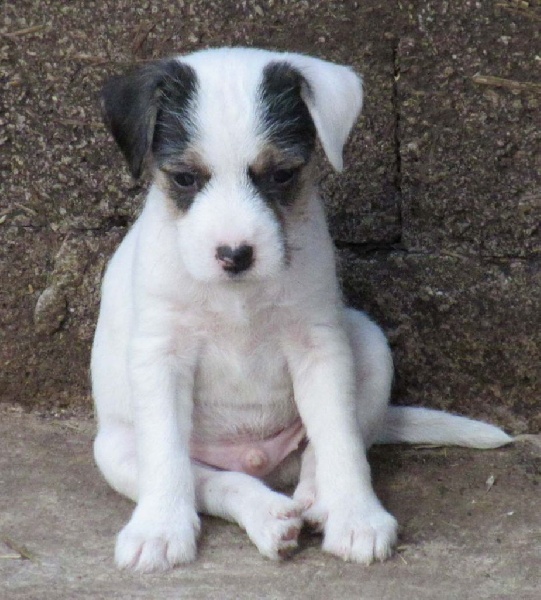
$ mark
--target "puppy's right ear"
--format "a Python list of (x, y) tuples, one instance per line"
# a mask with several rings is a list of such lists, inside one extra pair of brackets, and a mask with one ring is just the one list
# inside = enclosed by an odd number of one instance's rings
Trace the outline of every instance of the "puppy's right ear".
[(286, 60), (298, 69), (308, 84), (302, 90), (303, 98), (313, 119), (324, 150), (331, 164), (337, 171), (341, 171), (343, 167), (342, 150), (348, 136), (357, 118), (362, 106), (362, 79), (350, 68), (332, 63), (316, 58), (298, 54), (285, 54)]
[(186, 104), (193, 91), (195, 84), (195, 74), (191, 68), (175, 59), (170, 59), (147, 64), (132, 71), (125, 75), (114, 77), (105, 84), (101, 94), (103, 118), (126, 159), (133, 177), (139, 178), (151, 153), (157, 120), (159, 119), (164, 97), (168, 97), (181, 104)]

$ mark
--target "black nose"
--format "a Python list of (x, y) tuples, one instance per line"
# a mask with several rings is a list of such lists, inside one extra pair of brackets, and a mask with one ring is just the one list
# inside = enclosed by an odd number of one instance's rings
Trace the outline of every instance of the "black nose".
[(216, 259), (220, 262), (222, 267), (226, 272), (236, 274), (244, 271), (250, 268), (253, 263), (253, 247), (245, 244), (234, 249), (229, 246), (218, 246), (216, 253)]

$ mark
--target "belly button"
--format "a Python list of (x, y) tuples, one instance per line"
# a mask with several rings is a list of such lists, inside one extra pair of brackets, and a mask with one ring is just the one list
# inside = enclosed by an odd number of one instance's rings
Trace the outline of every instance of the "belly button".
[(258, 448), (249, 448), (246, 452), (243, 458), (243, 465), (247, 473), (252, 474), (256, 474), (262, 471), (267, 467), (269, 460), (267, 454), (262, 450)]

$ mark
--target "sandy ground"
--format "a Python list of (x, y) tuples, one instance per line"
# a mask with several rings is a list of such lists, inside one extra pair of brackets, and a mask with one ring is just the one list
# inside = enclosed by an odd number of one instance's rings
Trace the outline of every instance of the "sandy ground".
[(238, 526), (205, 517), (198, 561), (168, 573), (141, 576), (117, 571), (112, 562), (114, 536), (131, 514), (131, 504), (110, 490), (93, 464), (91, 446), (94, 423), (87, 419), (54, 420), (4, 409), (0, 416), (0, 595), (1, 599), (158, 598), (220, 599), (399, 599), (537, 599), (541, 583), (541, 512), (539, 504), (541, 473), (541, 438), (532, 437), (507, 448), (485, 452), (451, 448), (376, 448), (371, 456), (378, 493), (403, 526), (396, 555), (388, 562), (367, 567), (344, 563), (321, 552), (319, 537), (303, 532), (298, 552), (286, 562), (273, 562), (261, 557)]

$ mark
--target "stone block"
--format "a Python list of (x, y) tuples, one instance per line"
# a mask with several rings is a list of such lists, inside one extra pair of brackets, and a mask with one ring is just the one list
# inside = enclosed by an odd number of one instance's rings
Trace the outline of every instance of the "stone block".
[(1, 365), (0, 400), (39, 409), (89, 410), (88, 366), (91, 340), (97, 314), (100, 278), (107, 260), (137, 214), (145, 195), (145, 184), (132, 181), (100, 118), (98, 92), (104, 78), (127, 69), (131, 64), (211, 46), (230, 45), (256, 46), (304, 52), (354, 66), (365, 78), (365, 108), (346, 150), (346, 171), (338, 176), (321, 160), (320, 176), (332, 234), (337, 243), (345, 293), (351, 304), (368, 309), (388, 331), (397, 361), (396, 401), (429, 405), (489, 418), (515, 431), (538, 430), (541, 377), (539, 370), (541, 273), (540, 29), (541, 7), (532, 2), (458, 2), (415, 0), (385, 3), (378, 0), (293, 2), (286, 1), (110, 2), (92, 3), (83, 1), (38, 3), (24, 0), (7, 4), (2, 13), (0, 59), (0, 239)]
[(400, 175), (402, 198), (402, 244), (410, 250), (443, 251), (490, 257), (541, 257), (541, 81), (539, 77), (539, 58), (541, 51), (540, 11), (534, 7), (524, 9), (527, 3), (505, 2), (417, 2), (404, 4), (404, 27), (397, 50), (397, 90), (399, 107)]
[(447, 256), (398, 251), (387, 253), (378, 252), (363, 254), (347, 249), (339, 252), (339, 263), (346, 299), (356, 307), (365, 310), (383, 326), (391, 342), (396, 368), (394, 399), (399, 404), (422, 404), (487, 419), (519, 432), (541, 427), (539, 404), (541, 329), (538, 322), (541, 311), (541, 271), (538, 265), (522, 259), (500, 259), (489, 262), (478, 258)]

